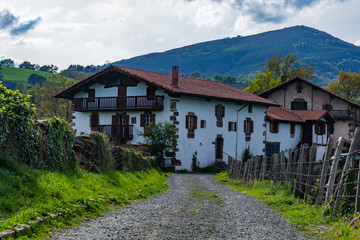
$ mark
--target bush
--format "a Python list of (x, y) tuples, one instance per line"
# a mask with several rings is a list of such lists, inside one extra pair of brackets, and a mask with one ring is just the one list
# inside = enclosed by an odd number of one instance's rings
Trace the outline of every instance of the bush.
[(96, 142), (95, 147), (96, 148), (91, 150), (96, 154), (93, 154), (93, 159), (90, 160), (97, 165), (102, 167), (106, 169), (112, 169), (114, 166), (113, 158), (111, 152), (111, 147), (109, 141), (109, 137), (104, 134), (97, 132), (92, 132), (91, 134), (90, 132), (90, 137)]
[(153, 165), (154, 165), (155, 160), (152, 156), (152, 158), (147, 158), (143, 156), (140, 152), (130, 148), (124, 148), (120, 146), (115, 146), (113, 147), (112, 148), (112, 155), (114, 159), (114, 163), (115, 169), (120, 170), (126, 170), (130, 171), (139, 170), (144, 170), (151, 167)]

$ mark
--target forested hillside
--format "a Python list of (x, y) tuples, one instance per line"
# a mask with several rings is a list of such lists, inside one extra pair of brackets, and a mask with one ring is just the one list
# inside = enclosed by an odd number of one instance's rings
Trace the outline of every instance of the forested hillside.
[(226, 75), (235, 76), (240, 80), (245, 80), (252, 79), (255, 73), (260, 71), (265, 65), (268, 58), (279, 54), (286, 55), (294, 55), (298, 57), (300, 64), (311, 64), (315, 69), (316, 76), (312, 82), (321, 85), (327, 85), (331, 80), (336, 79), (341, 70), (355, 72), (359, 72), (360, 68), (360, 48), (330, 35), (325, 32), (304, 26), (297, 26), (244, 37), (225, 38), (218, 40), (200, 43), (175, 49), (160, 53), (153, 53), (124, 60), (114, 62), (113, 64), (152, 71), (166, 73), (170, 73), (171, 65), (180, 65), (180, 73), (190, 74), (196, 70), (200, 71), (203, 77), (208, 77), (212, 78), (216, 75)]

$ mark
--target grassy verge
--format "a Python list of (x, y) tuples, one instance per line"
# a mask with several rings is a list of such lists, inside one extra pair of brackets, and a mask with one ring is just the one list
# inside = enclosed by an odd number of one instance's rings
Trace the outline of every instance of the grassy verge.
[(56, 229), (69, 227), (82, 221), (84, 218), (97, 216), (106, 210), (113, 209), (136, 200), (145, 199), (150, 196), (156, 194), (166, 191), (168, 187), (166, 180), (166, 175), (157, 169), (151, 169), (141, 172), (126, 172), (112, 171), (106, 172), (102, 175), (93, 174), (77, 169), (72, 172), (61, 173), (56, 171), (38, 170), (30, 168), (8, 157), (0, 157), (0, 232), (6, 229), (13, 229), (13, 225), (26, 224), (37, 217), (42, 217), (61, 212), (65, 213), (60, 217), (53, 219), (49, 218), (44, 224), (38, 224), (22, 238), (40, 238), (45, 236), (51, 231)]
[(230, 179), (227, 172), (222, 172), (216, 175), (217, 182), (225, 183), (230, 188), (256, 198), (280, 213), (292, 223), (296, 225), (298, 229), (308, 234), (314, 235), (317, 239), (360, 239), (360, 230), (347, 226), (345, 223), (347, 219), (333, 218), (322, 215), (326, 207), (326, 205), (317, 206), (307, 204), (303, 201), (295, 198), (292, 192), (289, 184), (281, 184), (275, 185), (270, 181), (256, 181), (251, 184), (245, 184), (241, 181), (234, 181)]

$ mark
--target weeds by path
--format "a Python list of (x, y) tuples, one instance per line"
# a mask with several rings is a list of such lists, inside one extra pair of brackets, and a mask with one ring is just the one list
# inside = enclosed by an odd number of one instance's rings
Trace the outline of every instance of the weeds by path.
[(350, 227), (345, 224), (348, 219), (333, 218), (324, 216), (325, 205), (318, 206), (307, 204), (302, 200), (296, 199), (293, 194), (289, 184), (280, 184), (275, 185), (270, 181), (257, 181), (250, 183), (245, 183), (241, 181), (236, 181), (229, 178), (228, 172), (224, 171), (216, 175), (217, 181), (224, 184), (232, 189), (256, 198), (280, 213), (292, 223), (296, 225), (298, 229), (304, 231), (310, 236), (314, 236), (318, 239), (360, 239), (360, 230)]

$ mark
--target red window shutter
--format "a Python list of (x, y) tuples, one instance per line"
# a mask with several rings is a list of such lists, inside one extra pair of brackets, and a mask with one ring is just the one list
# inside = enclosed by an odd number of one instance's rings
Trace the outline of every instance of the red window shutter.
[(129, 125), (129, 115), (125, 115), (125, 125)]
[(194, 122), (194, 129), (197, 129), (197, 116), (193, 116)]
[(248, 121), (244, 120), (244, 130), (245, 134), (246, 132), (247, 128), (246, 130), (247, 122)]
[(295, 124), (291, 124), (290, 129), (290, 134), (295, 134)]
[(90, 117), (90, 126), (93, 127), (97, 127), (99, 124), (99, 115), (96, 113), (92, 113), (92, 115)]
[(237, 129), (237, 122), (234, 122), (234, 130), (236, 133)]
[(188, 115), (186, 115), (186, 129), (189, 129), (189, 120), (190, 116)]
[(216, 105), (215, 108), (215, 116), (218, 117), (217, 112), (218, 114), (218, 105)]
[(315, 125), (315, 134), (319, 134), (319, 130), (318, 132), (319, 129), (319, 126), (317, 122)]
[(201, 128), (204, 128), (205, 126), (205, 120), (201, 120)]
[(145, 114), (141, 114), (140, 117), (140, 126), (143, 127), (145, 126)]
[(155, 114), (151, 114), (151, 123), (155, 124)]
[(252, 121), (250, 121), (250, 132), (253, 133), (254, 122)]

